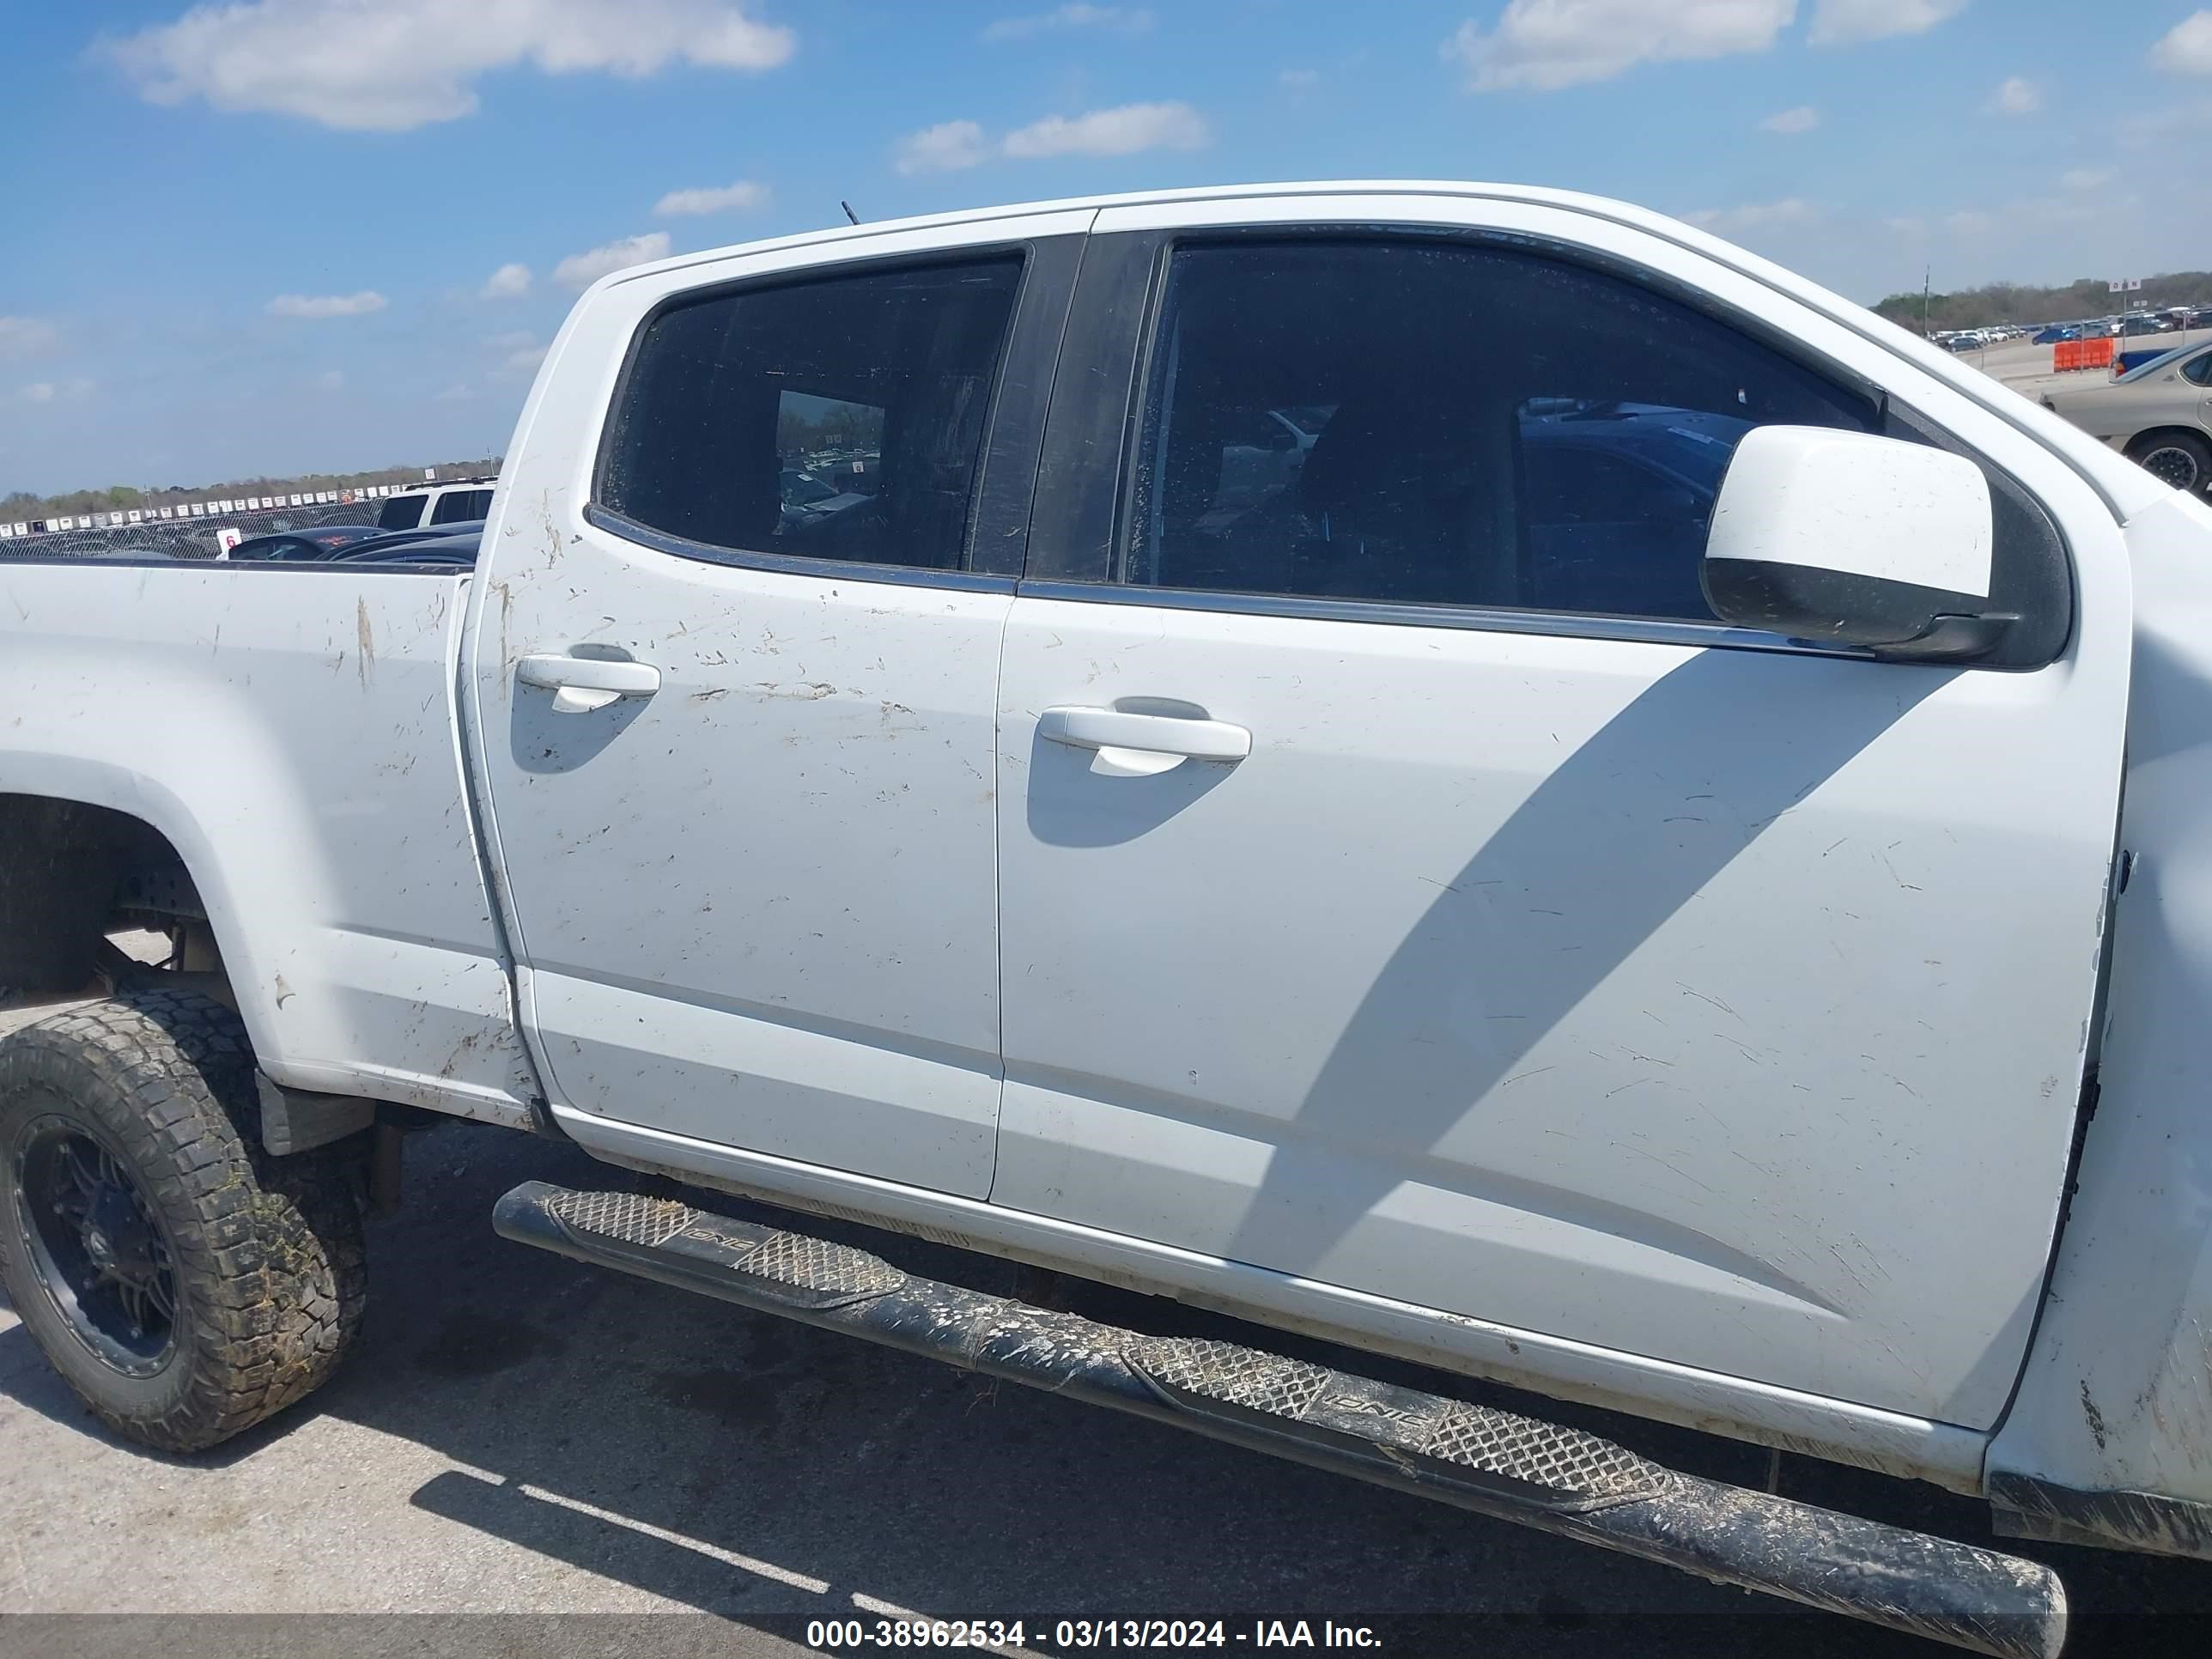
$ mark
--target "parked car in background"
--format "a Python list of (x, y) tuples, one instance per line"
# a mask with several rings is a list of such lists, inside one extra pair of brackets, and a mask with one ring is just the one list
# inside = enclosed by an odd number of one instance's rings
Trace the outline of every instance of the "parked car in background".
[(262, 536), (241, 541), (229, 551), (231, 561), (282, 560), (313, 560), (326, 557), (340, 548), (379, 535), (378, 528), (369, 526), (343, 525), (321, 526)]
[(404, 567), (450, 571), (472, 569), (477, 557), (483, 526), (480, 524), (455, 528), (452, 532), (416, 536), (404, 535), (380, 538), (347, 547), (330, 555), (330, 563)]
[(2168, 484), (2185, 491), (2203, 492), (2212, 481), (2212, 343), (2201, 343), (2172, 349), (2102, 384), (2056, 386), (2042, 396), (2044, 406), (2128, 455)]
[(2077, 341), (2082, 337), (2082, 329), (2080, 324), (2049, 325), (2033, 337), (2033, 343), (2038, 344), (2051, 344)]
[(377, 528), (388, 532), (484, 520), (489, 512), (496, 480), (478, 478), (432, 485), (386, 499), (378, 514)]

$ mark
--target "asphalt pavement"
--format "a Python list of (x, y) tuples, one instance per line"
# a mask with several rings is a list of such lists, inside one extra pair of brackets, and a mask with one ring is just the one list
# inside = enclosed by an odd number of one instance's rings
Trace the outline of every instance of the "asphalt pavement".
[[(1059, 1653), (1058, 1621), (1129, 1618), (1224, 1620), (1224, 1650), (1256, 1646), (1271, 1622), (1363, 1629), (1390, 1653), (1796, 1655), (1798, 1659), (1928, 1653), (1922, 1644), (1525, 1530), (579, 1264), (499, 1239), (487, 1224), (495, 1197), (523, 1178), (601, 1187), (634, 1182), (564, 1145), (460, 1122), (410, 1137), (405, 1208), (373, 1227), (374, 1307), (343, 1373), (317, 1395), (210, 1455), (173, 1459), (120, 1445), (88, 1419), (0, 1304), (0, 1653), (24, 1656), (510, 1653), (539, 1655), (806, 1652), (809, 1624), (899, 1616), (1023, 1622), (1025, 1647)], [(2049, 1548), (2100, 1638), (2075, 1651), (2193, 1653), (2212, 1607), (2212, 1566)], [(1789, 1493), (1987, 1542), (1977, 1505), (1944, 1494), (1790, 1457), (1780, 1472)], [(1756, 1484), (1766, 1476), (1764, 1452), (1577, 1413), (1677, 1466)], [(1085, 1289), (1080, 1310), (1163, 1330), (1251, 1332), (1154, 1299)], [(1009, 1270), (912, 1242), (869, 1240), (908, 1267), (1005, 1290)], [(1366, 1369), (1433, 1384), (1439, 1379), (1376, 1361)]]
[[(2031, 340), (2016, 340), (1984, 349), (1959, 354), (1960, 362), (1978, 368), (2033, 399), (2039, 399), (2047, 389), (2073, 385), (2103, 384), (2111, 379), (2109, 369), (2098, 368), (2056, 373), (2052, 346), (2034, 344)], [(2212, 329), (2128, 337), (2115, 342), (2116, 349), (2122, 352), (2154, 351), (2212, 342)]]

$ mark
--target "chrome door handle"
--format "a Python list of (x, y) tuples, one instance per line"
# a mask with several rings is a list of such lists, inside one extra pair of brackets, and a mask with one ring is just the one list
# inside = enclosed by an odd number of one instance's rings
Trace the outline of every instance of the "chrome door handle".
[(571, 714), (602, 709), (622, 697), (649, 697), (657, 692), (661, 684), (661, 672), (653, 665), (629, 660), (579, 657), (561, 653), (525, 656), (516, 662), (516, 678), (523, 684), (553, 690), (552, 708), (555, 713)]
[(1252, 749), (1251, 732), (1241, 726), (1209, 720), (1135, 713), (1099, 707), (1058, 706), (1046, 708), (1039, 717), (1038, 734), (1047, 740), (1073, 747), (1097, 750), (1113, 750), (1177, 758), (1232, 762), (1248, 757)]

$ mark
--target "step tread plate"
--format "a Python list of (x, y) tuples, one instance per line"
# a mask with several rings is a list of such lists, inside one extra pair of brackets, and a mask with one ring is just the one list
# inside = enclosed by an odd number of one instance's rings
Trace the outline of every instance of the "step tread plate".
[(569, 1229), (647, 1250), (659, 1249), (683, 1237), (729, 1252), (728, 1270), (799, 1290), (836, 1297), (868, 1296), (898, 1289), (908, 1276), (869, 1252), (802, 1234), (725, 1220), (675, 1200), (624, 1192), (563, 1192), (548, 1201), (548, 1209)]
[(1487, 1407), (1421, 1394), (1341, 1373), (1323, 1366), (1216, 1340), (1138, 1337), (1126, 1346), (1128, 1359), (1156, 1384), (1176, 1394), (1364, 1438), (1386, 1447), (1581, 1501), (1621, 1502), (1657, 1496), (1674, 1483), (1672, 1472), (1599, 1435)]

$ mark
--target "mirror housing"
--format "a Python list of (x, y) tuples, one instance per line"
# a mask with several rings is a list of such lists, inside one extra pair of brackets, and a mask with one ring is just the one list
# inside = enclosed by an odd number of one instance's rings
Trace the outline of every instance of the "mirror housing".
[(1995, 520), (1988, 480), (1973, 461), (1929, 446), (1839, 429), (1777, 425), (1755, 428), (1739, 441), (1715, 504), (1700, 578), (1708, 602), (1723, 622), (1800, 639), (1865, 647), (1887, 659), (1960, 661), (1987, 654), (2018, 616), (1990, 609)]

